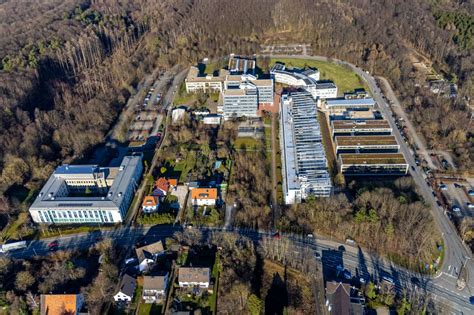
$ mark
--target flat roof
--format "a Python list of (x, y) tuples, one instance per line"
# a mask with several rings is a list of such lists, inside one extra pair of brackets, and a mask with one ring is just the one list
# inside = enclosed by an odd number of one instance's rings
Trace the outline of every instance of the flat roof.
[(365, 165), (369, 164), (373, 165), (378, 164), (406, 164), (406, 161), (402, 153), (383, 153), (361, 154), (348, 154), (342, 153), (344, 154), (339, 154), (339, 158), (342, 164), (359, 165)]
[[(137, 167), (142, 163), (142, 156), (125, 156), (123, 159), (119, 168), (114, 168), (113, 172), (115, 176), (114, 180), (108, 191), (106, 196), (80, 197), (56, 196), (58, 190), (66, 184), (65, 176), (59, 177), (55, 176), (55, 171), (48, 179), (30, 208), (50, 208), (73, 207), (90, 207), (113, 208), (119, 207), (124, 198), (124, 194), (131, 183)], [(100, 168), (106, 170), (110, 168)]]
[(337, 98), (339, 99), (326, 99), (326, 108), (343, 106), (345, 107), (360, 106), (374, 107), (373, 106), (375, 105), (375, 101), (373, 98), (369, 98), (353, 99)]
[(245, 96), (246, 94), (246, 90), (244, 89), (227, 89), (223, 91), (223, 95), (226, 96)]
[(331, 189), (331, 183), (327, 167), (327, 162), (323, 145), (319, 123), (317, 119), (316, 103), (309, 92), (291, 92), (288, 97), (282, 98), (282, 130), (285, 165), (285, 176), (288, 189), (298, 189), (302, 188), (310, 190), (325, 189), (323, 188)]
[(322, 89), (337, 88), (336, 85), (332, 82), (317, 82), (316, 85), (316, 89)]
[(392, 129), (391, 128), (387, 120), (382, 119), (380, 120), (361, 120), (363, 121), (357, 120), (334, 120), (332, 121), (332, 125), (333, 129), (354, 129), (381, 128), (385, 129), (388, 128)]
[(335, 136), (335, 142), (337, 146), (353, 146), (362, 145), (366, 146), (375, 145), (398, 145), (397, 141), (393, 135), (388, 135), (384, 136)]

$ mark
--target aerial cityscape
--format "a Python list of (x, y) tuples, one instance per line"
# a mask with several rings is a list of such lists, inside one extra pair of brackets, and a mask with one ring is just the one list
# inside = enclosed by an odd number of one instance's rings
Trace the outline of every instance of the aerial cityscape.
[(42, 0), (26, 2), (7, 0), (0, 2), (0, 256), (0, 315), (159, 314), (278, 314), (359, 315), (368, 314), (474, 314), (474, 162), (473, 93), (474, 5), (468, 1), (370, 1), (286, 0), (132, 1)]

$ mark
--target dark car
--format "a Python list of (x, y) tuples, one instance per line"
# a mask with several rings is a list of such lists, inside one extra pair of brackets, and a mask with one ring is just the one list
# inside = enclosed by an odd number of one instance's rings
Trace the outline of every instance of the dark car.
[(471, 296), (469, 299), (471, 305), (474, 305), (474, 296)]
[(418, 285), (420, 284), (420, 282), (419, 278), (415, 277), (411, 277), (411, 279), (410, 279), (413, 284)]

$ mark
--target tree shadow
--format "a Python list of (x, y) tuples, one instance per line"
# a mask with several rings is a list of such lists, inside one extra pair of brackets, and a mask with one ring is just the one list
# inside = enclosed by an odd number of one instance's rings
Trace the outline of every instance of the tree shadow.
[(288, 291), (286, 285), (286, 266), (285, 269), (285, 275), (283, 280), (279, 273), (274, 273), (273, 276), (272, 284), (267, 293), (265, 300), (265, 314), (282, 314), (286, 306), (288, 306)]

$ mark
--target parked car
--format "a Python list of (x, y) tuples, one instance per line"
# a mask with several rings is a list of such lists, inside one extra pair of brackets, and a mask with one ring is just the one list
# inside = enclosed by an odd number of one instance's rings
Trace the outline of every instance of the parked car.
[(468, 195), (474, 197), (474, 190), (469, 190), (468, 193)]
[(461, 210), (459, 206), (455, 205), (453, 206), (452, 207), (452, 211), (455, 212), (461, 212)]
[(474, 208), (474, 204), (468, 202), (467, 205), (467, 206), (469, 209), (473, 209)]
[(454, 183), (454, 187), (457, 188), (463, 188), (464, 186), (460, 184), (456, 183)]
[(447, 191), (448, 189), (447, 185), (443, 184), (440, 184), (439, 186), (440, 190)]
[(471, 305), (474, 305), (474, 296), (471, 296), (469, 299)]
[(382, 276), (382, 281), (386, 282), (390, 284), (394, 285), (394, 281), (391, 277), (387, 276)]

